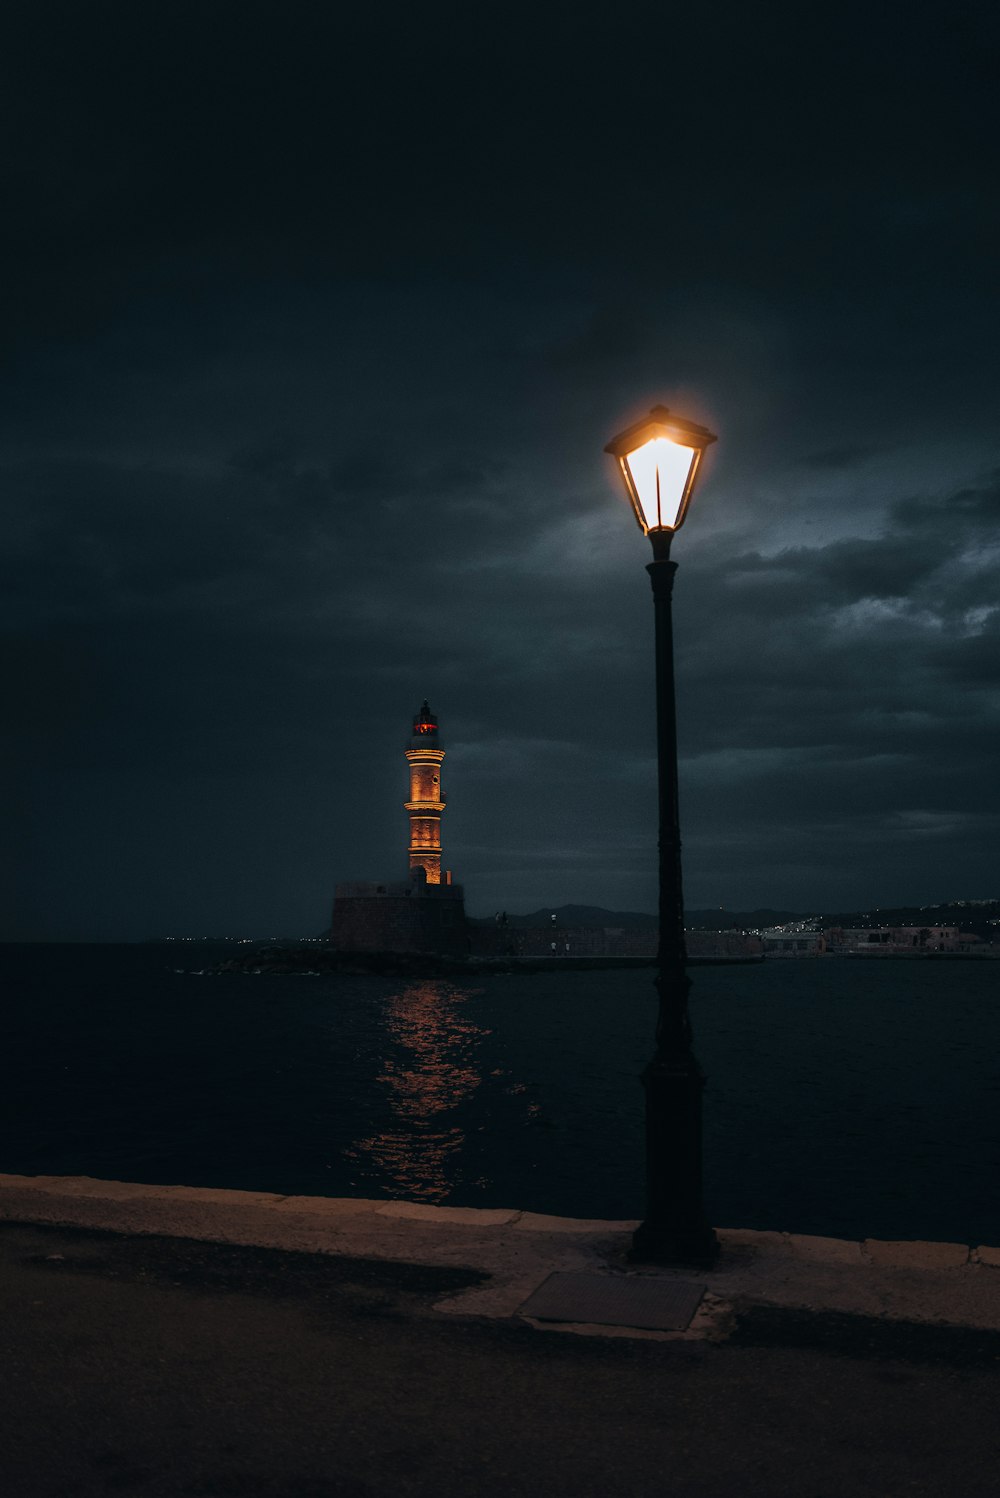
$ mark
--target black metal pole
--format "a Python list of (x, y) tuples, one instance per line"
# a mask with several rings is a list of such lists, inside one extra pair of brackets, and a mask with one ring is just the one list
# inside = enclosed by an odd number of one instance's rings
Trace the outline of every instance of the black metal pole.
[(654, 559), (647, 567), (652, 583), (655, 617), (659, 817), (659, 895), (658, 1010), (655, 1054), (641, 1076), (645, 1093), (647, 1202), (645, 1219), (634, 1234), (630, 1259), (640, 1262), (709, 1264), (716, 1258), (720, 1246), (705, 1214), (702, 1196), (702, 1095), (705, 1079), (693, 1051), (688, 1004), (690, 981), (686, 972), (682, 878), (672, 620), (672, 587), (677, 564), (669, 559), (671, 531), (650, 532)]

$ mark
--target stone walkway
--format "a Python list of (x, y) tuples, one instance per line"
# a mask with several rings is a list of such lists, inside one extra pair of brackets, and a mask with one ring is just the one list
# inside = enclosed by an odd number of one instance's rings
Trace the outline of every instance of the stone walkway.
[(706, 1288), (700, 1307), (686, 1331), (663, 1332), (581, 1323), (531, 1322), (541, 1329), (649, 1339), (725, 1340), (740, 1308), (763, 1306), (1000, 1331), (1000, 1248), (936, 1242), (851, 1241), (778, 1232), (720, 1229), (722, 1250), (718, 1264), (709, 1271), (630, 1266), (625, 1257), (635, 1222), (570, 1219), (519, 1211), (436, 1207), (407, 1202), (280, 1195), (179, 1186), (158, 1186), (74, 1177), (0, 1176), (0, 1221), (97, 1228), (124, 1234), (147, 1234), (433, 1266), (474, 1268), (490, 1276), (488, 1281), (437, 1301), (435, 1311), (496, 1319), (513, 1317), (553, 1271), (695, 1280)]

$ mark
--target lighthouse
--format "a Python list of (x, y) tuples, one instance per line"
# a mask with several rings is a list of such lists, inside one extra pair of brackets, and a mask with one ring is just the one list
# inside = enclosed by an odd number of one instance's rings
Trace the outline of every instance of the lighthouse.
[(437, 720), (425, 699), (412, 724), (412, 735), (405, 753), (409, 768), (410, 792), (404, 807), (409, 815), (409, 866), (411, 879), (425, 880), (428, 885), (451, 884), (450, 870), (442, 878), (441, 859), (441, 817), (446, 804), (441, 785), (441, 769), (445, 751), (440, 747)]
[(440, 824), (445, 802), (440, 782), (444, 752), (439, 743), (437, 721), (426, 700), (412, 722), (412, 733), (405, 751), (409, 774), (409, 798), (404, 804), (409, 817), (408, 878), (404, 881), (349, 881), (336, 884), (329, 939), (336, 950), (360, 954), (413, 953), (464, 958), (470, 947), (461, 886), (452, 882), (451, 870), (442, 870)]

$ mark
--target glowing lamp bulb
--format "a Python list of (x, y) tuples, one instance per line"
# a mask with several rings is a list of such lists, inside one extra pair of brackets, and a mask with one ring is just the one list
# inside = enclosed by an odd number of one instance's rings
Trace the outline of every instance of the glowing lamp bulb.
[(623, 466), (627, 465), (641, 512), (641, 523), (645, 532), (661, 528), (676, 529), (682, 517), (682, 509), (692, 468), (699, 455), (696, 449), (682, 445), (666, 437), (654, 437), (620, 460)]

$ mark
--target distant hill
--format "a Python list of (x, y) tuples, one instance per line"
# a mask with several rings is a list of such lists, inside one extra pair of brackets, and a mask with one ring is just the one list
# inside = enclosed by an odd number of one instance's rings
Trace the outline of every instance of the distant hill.
[(715, 909), (685, 910), (685, 925), (689, 928), (712, 930), (741, 930), (765, 928), (808, 918), (799, 912), (770, 908), (759, 908), (751, 911), (739, 912), (716, 908)]
[(821, 917), (825, 925), (832, 926), (858, 927), (867, 926), (954, 926), (964, 931), (973, 932), (988, 941), (1000, 940), (1000, 900), (964, 900), (944, 903), (936, 906), (906, 906), (870, 908), (864, 911), (830, 913)]

